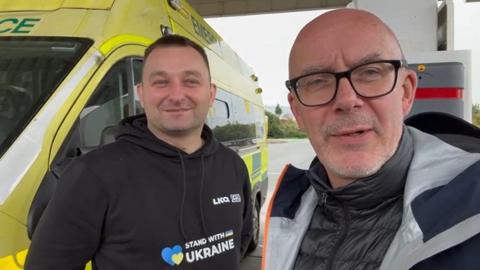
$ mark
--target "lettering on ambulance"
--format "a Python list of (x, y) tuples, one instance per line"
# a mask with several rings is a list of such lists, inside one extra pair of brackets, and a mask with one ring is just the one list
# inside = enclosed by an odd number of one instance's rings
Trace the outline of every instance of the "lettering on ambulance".
[(25, 18), (21, 19), (17, 18), (8, 18), (4, 19), (0, 19), (0, 34), (6, 33), (19, 34), (27, 34), (31, 32), (36, 25), (40, 20), (40, 18)]
[(204, 39), (208, 44), (212, 44), (217, 42), (217, 40), (213, 34), (209, 32), (209, 30), (200, 23), (192, 16), (191, 15), (191, 19), (195, 33)]
[(185, 263), (193, 263), (213, 257), (229, 251), (234, 250), (235, 246), (233, 236), (233, 230), (229, 230), (224, 232), (219, 233), (185, 243), (183, 249), (181, 245), (175, 245), (171, 247), (166, 247), (162, 249), (161, 256), (164, 261), (171, 266), (176, 266)]

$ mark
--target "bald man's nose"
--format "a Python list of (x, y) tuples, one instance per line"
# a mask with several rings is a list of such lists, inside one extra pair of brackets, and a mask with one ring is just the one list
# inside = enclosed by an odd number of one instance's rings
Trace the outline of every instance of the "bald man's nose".
[(360, 96), (358, 96), (350, 82), (346, 77), (339, 79), (338, 83), (336, 96), (334, 102), (335, 109), (341, 110), (345, 110), (347, 111), (352, 109), (361, 105), (362, 101)]

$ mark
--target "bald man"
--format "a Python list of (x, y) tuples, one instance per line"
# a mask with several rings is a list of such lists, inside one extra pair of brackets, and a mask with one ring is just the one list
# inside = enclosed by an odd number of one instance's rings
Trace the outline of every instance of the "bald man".
[(263, 270), (378, 269), (480, 269), (480, 156), (465, 151), (444, 142), (433, 136), (404, 125), (404, 118), (411, 110), (417, 84), (416, 73), (408, 68), (398, 40), (390, 29), (376, 16), (368, 12), (351, 9), (341, 9), (325, 13), (312, 21), (301, 30), (292, 47), (289, 61), (288, 100), (300, 128), (306, 131), (316, 156), (309, 170), (300, 170), (290, 165), (285, 168), (278, 182), (267, 214), (262, 265)]

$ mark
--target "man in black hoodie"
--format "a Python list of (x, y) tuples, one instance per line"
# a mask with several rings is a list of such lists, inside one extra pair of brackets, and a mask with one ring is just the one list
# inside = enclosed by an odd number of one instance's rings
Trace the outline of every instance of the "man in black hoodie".
[(142, 83), (136, 88), (146, 114), (123, 120), (120, 126), (121, 131), (115, 142), (81, 157), (73, 163), (59, 181), (54, 195), (41, 219), (35, 232), (25, 266), (26, 270), (49, 269), (83, 269), (91, 259), (94, 269), (219, 269), (239, 269), (238, 264), (248, 245), (252, 235), (252, 226), (249, 176), (245, 165), (237, 154), (217, 142), (208, 126), (204, 124), (207, 113), (215, 98), (216, 88), (211, 82), (208, 61), (204, 49), (182, 36), (172, 35), (160, 38), (145, 51)]

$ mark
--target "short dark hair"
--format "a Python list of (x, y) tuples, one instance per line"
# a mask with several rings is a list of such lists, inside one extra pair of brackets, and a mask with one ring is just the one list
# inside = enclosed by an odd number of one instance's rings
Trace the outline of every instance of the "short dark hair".
[(147, 47), (144, 54), (144, 64), (151, 52), (157, 48), (176, 47), (190, 47), (196, 50), (201, 56), (206, 64), (209, 76), (210, 76), (210, 71), (209, 62), (204, 48), (193, 41), (183, 36), (174, 34), (169, 34), (171, 35), (166, 35), (161, 37)]

